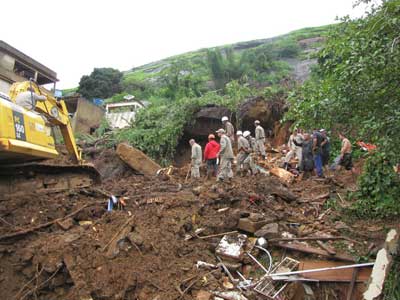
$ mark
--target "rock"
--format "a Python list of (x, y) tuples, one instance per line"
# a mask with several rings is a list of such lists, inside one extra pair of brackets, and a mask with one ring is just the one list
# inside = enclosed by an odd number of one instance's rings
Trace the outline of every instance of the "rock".
[(389, 273), (392, 261), (392, 257), (387, 250), (383, 248), (378, 252), (372, 272), (367, 290), (363, 294), (365, 300), (375, 300), (379, 299), (382, 294), (384, 286), (385, 281)]
[(389, 252), (389, 253), (393, 255), (397, 255), (399, 251), (399, 241), (400, 237), (399, 232), (394, 229), (391, 229), (388, 233), (386, 238), (384, 248), (386, 248)]
[(129, 232), (126, 237), (130, 242), (139, 246), (143, 245), (144, 241), (142, 237), (139, 233), (135, 232)]
[(255, 236), (258, 237), (264, 237), (267, 239), (279, 238), (279, 225), (276, 223), (271, 223), (273, 224), (268, 224), (264, 225), (261, 229), (255, 232)]
[(68, 230), (74, 226), (74, 222), (72, 218), (67, 218), (69, 219), (66, 219), (62, 221), (57, 222), (57, 226), (58, 224), (60, 228), (66, 231), (67, 230)]
[(161, 166), (156, 163), (142, 152), (139, 150), (125, 143), (120, 143), (117, 147), (116, 151), (119, 157), (125, 162), (133, 169), (145, 175), (150, 175), (148, 176), (156, 175), (157, 171), (161, 169)]
[(238, 234), (234, 235), (225, 235), (220, 241), (215, 251), (217, 255), (218, 255), (231, 259), (238, 261), (242, 259), (244, 252), (244, 248), (247, 241), (247, 236), (243, 234)]
[(210, 300), (212, 296), (212, 294), (206, 291), (202, 290), (201, 290), (197, 293), (196, 298), (196, 300)]
[(238, 227), (236, 227), (240, 230), (242, 230), (250, 233), (254, 233), (258, 230), (263, 226), (267, 224), (267, 221), (262, 221), (256, 222), (252, 221), (248, 218), (243, 218), (239, 219)]
[(193, 194), (197, 196), (199, 196), (204, 189), (203, 186), (196, 186), (198, 187), (194, 187), (192, 190)]
[(262, 214), (258, 213), (250, 213), (249, 217), (248, 217), (251, 221), (255, 222), (260, 221), (262, 221), (264, 217), (263, 216)]

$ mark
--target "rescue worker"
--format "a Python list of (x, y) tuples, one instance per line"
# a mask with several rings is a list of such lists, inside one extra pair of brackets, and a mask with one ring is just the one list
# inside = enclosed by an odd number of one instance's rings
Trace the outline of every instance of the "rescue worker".
[(208, 142), (205, 147), (204, 152), (204, 161), (206, 162), (207, 166), (207, 179), (208, 179), (212, 176), (210, 175), (217, 176), (217, 168), (218, 170), (217, 161), (217, 155), (220, 149), (220, 145), (215, 141), (215, 135), (213, 134), (209, 134), (208, 138)]
[(194, 139), (190, 139), (189, 143), (191, 147), (191, 178), (198, 179), (200, 178), (200, 167), (202, 160), (202, 150), (200, 145), (196, 143)]
[(46, 96), (36, 94), (33, 89), (30, 86), (27, 90), (27, 91), (19, 93), (16, 98), (16, 104), (25, 108), (28, 110), (34, 110), (36, 106), (36, 102), (39, 101), (44, 101), (47, 99)]
[(322, 163), (323, 167), (328, 166), (329, 161), (330, 157), (330, 140), (325, 129), (321, 129), (320, 132), (324, 138), (321, 144), (322, 152)]
[(349, 140), (341, 133), (339, 133), (339, 137), (342, 142), (340, 156), (340, 165), (344, 167), (345, 167), (346, 170), (351, 170), (355, 174), (355, 170), (353, 166), (352, 159), (352, 146)]
[(293, 156), (296, 156), (298, 160), (299, 169), (302, 163), (302, 149), (301, 145), (304, 139), (302, 135), (300, 133), (299, 134), (297, 129), (294, 129), (294, 130), (290, 136), (289, 139), (288, 143), (289, 151), (286, 156), (284, 162), (284, 168), (287, 169), (289, 163)]
[(243, 169), (244, 172), (244, 161), (248, 155), (248, 151), (250, 147), (249, 142), (243, 136), (243, 135), (242, 131), (237, 131), (236, 136), (237, 134), (237, 169), (236, 171), (238, 175), (240, 174)]
[(313, 149), (314, 165), (316, 172), (317, 176), (320, 177), (324, 177), (323, 173), (322, 164), (322, 148), (321, 144), (324, 139), (320, 132), (319, 131), (315, 129), (313, 133)]
[(233, 177), (232, 164), (234, 157), (233, 153), (231, 140), (226, 134), (224, 129), (218, 129), (216, 132), (220, 138), (220, 149), (218, 153), (218, 157), (220, 158), (220, 166), (219, 171), (217, 177), (217, 181), (222, 181), (226, 179), (231, 180)]
[(256, 127), (255, 132), (256, 148), (256, 152), (257, 154), (262, 156), (264, 160), (266, 158), (265, 145), (265, 132), (263, 128), (260, 124), (260, 121), (258, 120), (257, 119), (254, 123)]
[(257, 168), (255, 164), (252, 156), (252, 152), (254, 152), (253, 148), (251, 146), (251, 139), (255, 140), (253, 139), (255, 138), (251, 137), (250, 131), (246, 131), (243, 133), (243, 137), (247, 140), (247, 144), (245, 144), (246, 148), (245, 149), (246, 153), (248, 153), (247, 157), (245, 158), (243, 163), (246, 170), (247, 170), (249, 167), (253, 175), (257, 174), (258, 172)]
[(229, 122), (229, 118), (227, 116), (223, 116), (221, 120), (225, 128), (225, 132), (227, 136), (228, 136), (231, 141), (231, 145), (235, 144), (234, 143), (234, 136), (235, 134), (233, 125)]
[(306, 174), (310, 173), (312, 172), (314, 168), (313, 150), (313, 141), (309, 133), (305, 133), (303, 136), (304, 139), (301, 145), (302, 149), (302, 163), (300, 166), (300, 171), (305, 173)]

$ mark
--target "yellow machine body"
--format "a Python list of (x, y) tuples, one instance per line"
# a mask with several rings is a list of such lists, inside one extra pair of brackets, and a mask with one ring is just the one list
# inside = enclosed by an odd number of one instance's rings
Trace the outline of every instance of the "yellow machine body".
[(55, 143), (51, 133), (51, 129), (40, 115), (35, 112), (27, 110), (10, 101), (0, 98), (0, 163), (15, 163), (32, 160), (40, 158), (54, 158), (59, 155), (55, 148)]

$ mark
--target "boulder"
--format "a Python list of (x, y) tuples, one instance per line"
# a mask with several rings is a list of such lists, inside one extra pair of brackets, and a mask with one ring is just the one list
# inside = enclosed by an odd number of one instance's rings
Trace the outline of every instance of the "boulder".
[(264, 225), (261, 229), (255, 232), (255, 236), (258, 237), (263, 237), (267, 239), (279, 238), (279, 225), (276, 223), (271, 223), (273, 224), (268, 224)]

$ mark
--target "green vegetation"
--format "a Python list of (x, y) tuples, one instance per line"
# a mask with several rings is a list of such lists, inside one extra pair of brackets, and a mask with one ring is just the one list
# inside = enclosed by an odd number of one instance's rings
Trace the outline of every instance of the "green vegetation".
[(98, 98), (107, 98), (121, 91), (121, 85), (122, 73), (116, 69), (108, 68), (95, 68), (89, 76), (85, 75), (80, 79), (79, 85), (78, 92), (82, 94), (85, 98), (89, 99)]
[(313, 74), (312, 78), (291, 97), (291, 108), (287, 118), (297, 121), (297, 125), (310, 128), (315, 127), (331, 128), (346, 132), (353, 137), (377, 144), (379, 153), (368, 158), (364, 172), (359, 181), (360, 190), (357, 195), (358, 201), (356, 208), (359, 215), (378, 216), (395, 216), (400, 213), (399, 190), (399, 180), (393, 169), (400, 155), (400, 39), (399, 35), (400, 23), (400, 0), (387, 0), (378, 7), (373, 7), (364, 18), (353, 20), (344, 18), (342, 23), (331, 31), (323, 50), (319, 54), (319, 63)]

